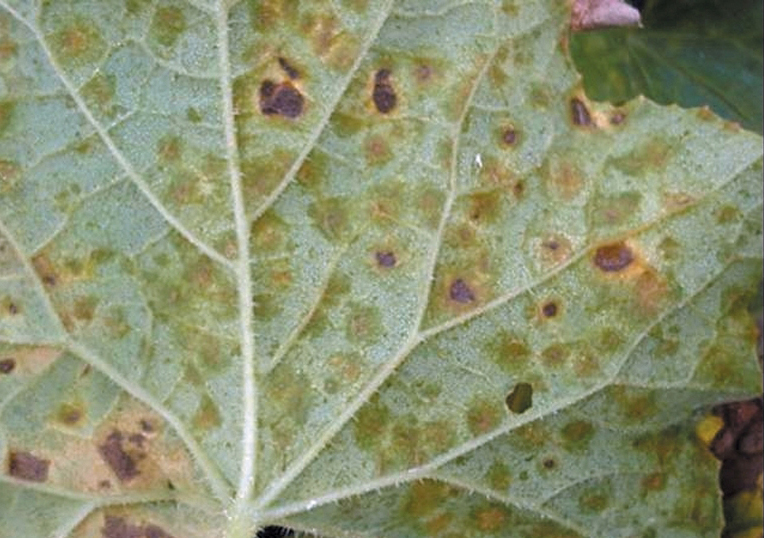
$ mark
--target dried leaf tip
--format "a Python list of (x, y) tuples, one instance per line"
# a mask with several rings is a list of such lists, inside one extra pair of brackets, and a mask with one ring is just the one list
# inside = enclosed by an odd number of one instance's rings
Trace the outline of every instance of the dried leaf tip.
[(636, 26), (641, 25), (640, 11), (621, 0), (575, 0), (572, 11), (571, 20), (571, 30), (576, 31), (582, 31), (605, 27), (622, 26)]

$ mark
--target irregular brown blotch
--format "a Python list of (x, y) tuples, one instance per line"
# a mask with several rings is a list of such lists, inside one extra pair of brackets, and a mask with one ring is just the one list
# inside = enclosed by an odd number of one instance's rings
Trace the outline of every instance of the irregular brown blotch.
[(12, 372), (15, 368), (16, 362), (14, 358), (8, 358), (0, 360), (0, 374), (8, 374)]
[(378, 70), (375, 74), (374, 81), (374, 86), (372, 94), (372, 98), (376, 108), (381, 113), (386, 114), (395, 108), (397, 101), (397, 97), (390, 81), (391, 70), (383, 68)]
[(462, 278), (457, 278), (451, 285), (449, 289), (449, 296), (454, 301), (465, 304), (475, 301), (476, 298), (474, 293), (467, 283)]
[(23, 480), (35, 482), (44, 482), (47, 480), (50, 461), (36, 457), (28, 452), (19, 452), (13, 451), (9, 453), (8, 466), (8, 474), (13, 477)]
[(508, 127), (503, 131), (502, 136), (502, 142), (508, 146), (514, 146), (516, 143), (518, 138), (518, 134), (516, 130), (512, 127)]
[(631, 249), (627, 246), (625, 242), (621, 241), (612, 244), (604, 245), (598, 248), (595, 253), (594, 260), (595, 265), (604, 272), (618, 272), (628, 267), (634, 260), (634, 255)]
[(522, 382), (517, 384), (507, 396), (505, 402), (509, 410), (514, 413), (520, 414), (526, 411), (532, 407), (532, 398), (533, 390), (531, 384), (524, 382)]
[(132, 479), (139, 475), (136, 462), (123, 448), (123, 437), (120, 431), (113, 431), (107, 438), (105, 442), (98, 447), (100, 455), (116, 475), (120, 481), (124, 482)]
[(558, 308), (557, 304), (553, 301), (549, 301), (541, 307), (541, 311), (544, 317), (549, 318), (555, 317), (558, 312)]
[(293, 80), (297, 79), (300, 75), (298, 70), (291, 65), (286, 59), (282, 57), (278, 57), (278, 61), (279, 65), (289, 78)]
[(300, 92), (293, 86), (288, 81), (277, 85), (272, 81), (266, 80), (261, 84), (260, 91), (260, 109), (263, 114), (268, 115), (280, 115), (284, 117), (292, 119), (301, 115), (304, 107), (304, 98)]
[(104, 525), (101, 530), (101, 534), (103, 538), (174, 538), (169, 534), (160, 527), (154, 524), (142, 525), (130, 525), (124, 518), (106, 515)]
[(572, 120), (575, 125), (585, 127), (591, 126), (591, 116), (585, 104), (579, 98), (573, 98), (570, 103)]
[(397, 260), (394, 252), (390, 251), (377, 251), (375, 256), (377, 263), (380, 267), (389, 268), (395, 267)]

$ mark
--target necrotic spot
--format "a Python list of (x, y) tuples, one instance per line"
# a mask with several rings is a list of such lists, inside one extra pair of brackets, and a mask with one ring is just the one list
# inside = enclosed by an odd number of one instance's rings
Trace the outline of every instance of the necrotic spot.
[(121, 481), (128, 481), (139, 474), (135, 460), (124, 450), (122, 445), (123, 437), (120, 432), (114, 431), (109, 436), (104, 443), (98, 447), (99, 452), (102, 457), (119, 479)]
[(450, 298), (455, 301), (461, 303), (467, 303), (472, 302), (476, 299), (474, 293), (463, 279), (459, 278), (450, 285), (449, 294)]
[(373, 101), (378, 111), (385, 114), (391, 111), (396, 105), (397, 101), (397, 97), (393, 88), (390, 82), (390, 75), (391, 73), (389, 69), (380, 69), (375, 73), (374, 86), (372, 96)]
[(36, 457), (30, 453), (26, 452), (10, 452), (8, 464), (8, 474), (13, 477), (34, 482), (45, 482), (48, 477), (48, 472), (50, 461)]
[(0, 360), (0, 374), (7, 374), (11, 373), (14, 369), (16, 365), (15, 359), (10, 358)]
[(558, 308), (556, 303), (552, 301), (545, 303), (542, 307), (542, 313), (545, 317), (550, 318), (556, 316), (558, 311)]
[(395, 267), (397, 261), (395, 254), (391, 251), (380, 251), (376, 253), (376, 259), (379, 266), (387, 268)]
[(502, 140), (506, 145), (511, 146), (515, 144), (517, 140), (517, 133), (515, 129), (510, 127), (510, 128), (505, 129), (502, 135)]
[(506, 398), (506, 404), (509, 410), (514, 413), (520, 414), (524, 412), (532, 406), (532, 395), (533, 391), (532, 387), (529, 383), (521, 382), (516, 385)]
[(289, 118), (295, 118), (303, 113), (304, 99), (301, 93), (288, 82), (277, 85), (273, 82), (269, 80), (265, 80), (261, 85), (260, 90), (260, 109), (263, 114), (268, 115), (280, 115)]
[(572, 120), (575, 125), (582, 126), (587, 126), (591, 125), (591, 116), (585, 104), (579, 98), (573, 98), (571, 101), (571, 110)]
[(278, 62), (280, 66), (290, 79), (295, 79), (299, 78), (299, 73), (284, 57), (279, 57)]
[(543, 466), (547, 469), (551, 470), (552, 469), (556, 466), (556, 464), (555, 460), (551, 458), (548, 458), (543, 461)]
[(632, 251), (623, 241), (615, 243), (601, 246), (596, 251), (594, 259), (595, 265), (603, 271), (608, 272), (615, 272), (623, 270), (633, 262), (634, 258)]

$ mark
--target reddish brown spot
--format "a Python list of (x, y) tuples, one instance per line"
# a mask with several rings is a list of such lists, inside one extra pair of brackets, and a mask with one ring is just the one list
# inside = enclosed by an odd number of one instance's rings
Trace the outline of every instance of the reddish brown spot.
[(579, 98), (573, 98), (571, 101), (571, 115), (573, 123), (576, 125), (584, 127), (591, 125), (591, 116), (585, 104)]
[(542, 313), (545, 317), (550, 318), (556, 316), (558, 312), (558, 307), (556, 303), (552, 301), (545, 303), (542, 307)]
[(99, 452), (104, 461), (109, 465), (120, 481), (129, 481), (139, 474), (135, 460), (123, 449), (123, 435), (118, 431), (113, 431), (107, 438), (105, 442), (98, 447)]
[(174, 537), (158, 526), (153, 524), (143, 525), (130, 525), (124, 518), (106, 515), (104, 526), (101, 530), (101, 534), (103, 538), (172, 538)]
[(390, 81), (391, 70), (382, 68), (375, 73), (374, 86), (372, 94), (372, 98), (376, 108), (381, 113), (386, 114), (395, 108), (397, 101), (397, 97)]
[(616, 272), (624, 269), (630, 265), (634, 260), (634, 255), (630, 248), (622, 241), (616, 243), (600, 246), (596, 251), (594, 258), (595, 265), (603, 271), (608, 272)]
[(469, 303), (475, 301), (475, 294), (464, 280), (458, 277), (450, 286), (449, 293), (450, 298), (455, 301), (461, 303)]
[(396, 265), (397, 261), (395, 254), (391, 251), (380, 251), (375, 254), (378, 265), (385, 268), (391, 268)]
[(515, 145), (517, 141), (518, 135), (516, 131), (513, 127), (509, 127), (504, 130), (502, 134), (502, 140), (506, 145), (511, 146)]
[(298, 70), (291, 65), (286, 59), (282, 57), (278, 57), (278, 62), (283, 71), (286, 73), (289, 78), (293, 80), (297, 79), (300, 75)]
[(10, 358), (0, 360), (0, 374), (9, 374), (15, 369), (16, 363), (15, 359)]
[(288, 82), (285, 82), (277, 85), (273, 82), (269, 80), (265, 80), (261, 85), (260, 90), (260, 109), (263, 114), (268, 115), (280, 115), (289, 118), (296, 118), (302, 114), (304, 105), (304, 99), (301, 93)]
[(8, 466), (8, 474), (13, 477), (34, 482), (45, 482), (48, 477), (48, 470), (50, 465), (50, 461), (36, 457), (28, 452), (15, 452), (11, 451), (9, 455)]

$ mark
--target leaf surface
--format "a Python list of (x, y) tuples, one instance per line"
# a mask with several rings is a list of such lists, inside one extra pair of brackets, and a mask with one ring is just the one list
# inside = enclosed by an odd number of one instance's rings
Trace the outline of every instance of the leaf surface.
[(588, 102), (567, 54), (569, 10), (564, 2), (374, 2), (15, 2), (0, 0), (0, 449), (0, 536), (251, 536), (258, 527), (275, 523), (328, 536), (713, 536), (722, 524), (714, 461), (691, 434), (697, 408), (760, 391), (753, 326), (746, 308), (761, 274), (761, 139), (700, 110), (684, 111), (639, 99), (618, 107)]

